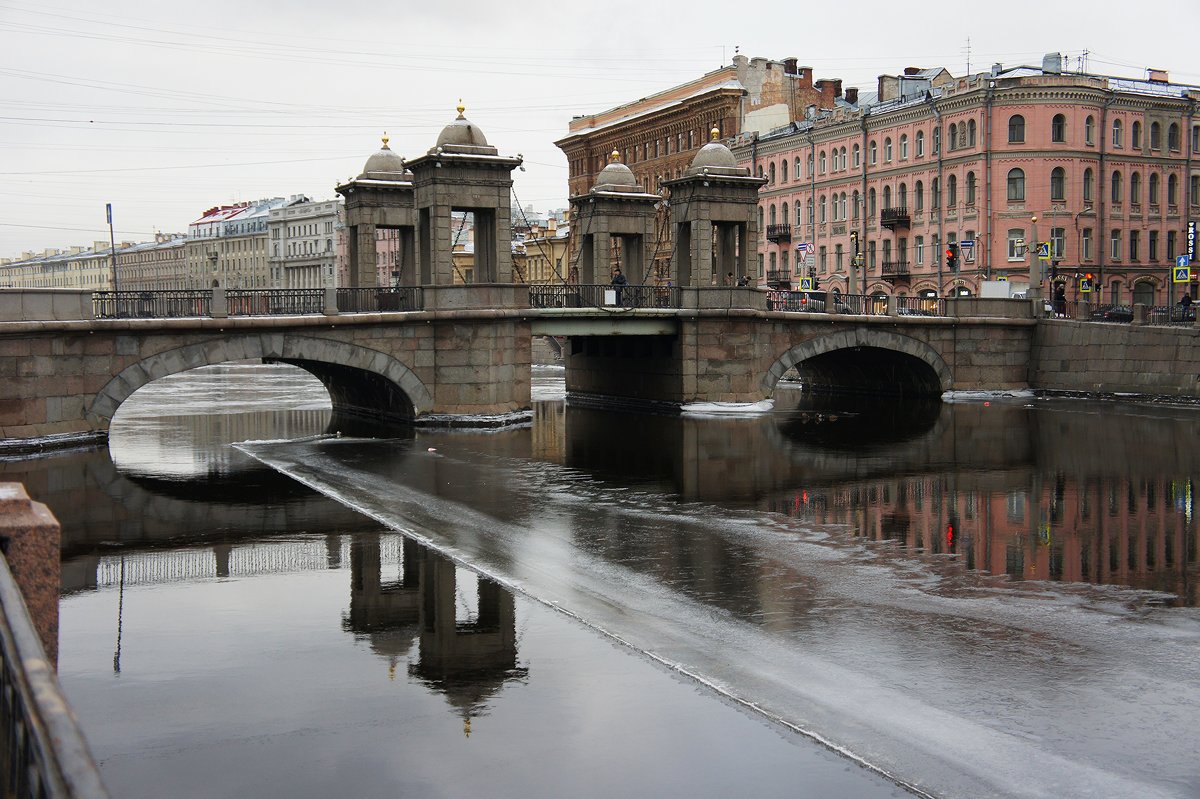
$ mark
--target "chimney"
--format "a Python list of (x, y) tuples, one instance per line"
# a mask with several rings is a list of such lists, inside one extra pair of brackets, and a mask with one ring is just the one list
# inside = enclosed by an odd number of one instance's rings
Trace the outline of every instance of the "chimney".
[(913, 66), (909, 66), (904, 69), (904, 76), (913, 76), (918, 74), (921, 72), (921, 68)]
[(793, 57), (784, 59), (783, 63), (784, 67), (784, 75), (793, 75), (793, 76), (797, 74), (797, 68), (798, 60)]
[(848, 103), (852, 105), (857, 105), (858, 101), (858, 87), (848, 87), (845, 92), (845, 98)]
[(835, 107), (834, 81), (827, 79), (821, 79), (816, 82), (815, 87), (821, 94), (821, 99), (820, 104), (822, 108), (831, 108)]
[(1150, 82), (1166, 84), (1169, 83), (1169, 75), (1167, 70), (1148, 68), (1148, 79)]
[(548, 227), (547, 228), (548, 232), (552, 234), (556, 232), (557, 226), (557, 219), (553, 216), (549, 216), (547, 223)]
[(834, 95), (836, 97), (842, 97), (842, 79), (833, 79)]
[(990, 74), (993, 78), (998, 76), (1003, 70), (1003, 64), (997, 62), (992, 65)]
[(1062, 58), (1061, 54), (1057, 52), (1044, 54), (1042, 65), (1042, 70), (1044, 74), (1060, 74), (1062, 70)]
[(92, 247), (93, 252), (99, 252), (109, 250), (110, 246), (109, 242), (105, 241), (95, 241), (94, 239)]
[(812, 89), (812, 82), (813, 68), (810, 66), (799, 66), (797, 69), (797, 74), (801, 81), (801, 87)]

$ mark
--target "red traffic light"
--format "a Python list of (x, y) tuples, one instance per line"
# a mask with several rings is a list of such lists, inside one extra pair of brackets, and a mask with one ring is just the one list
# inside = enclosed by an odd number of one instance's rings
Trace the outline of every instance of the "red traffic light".
[(1085, 274), (1085, 278), (1089, 281), (1093, 280), (1093, 274), (1091, 273), (1087, 273)]

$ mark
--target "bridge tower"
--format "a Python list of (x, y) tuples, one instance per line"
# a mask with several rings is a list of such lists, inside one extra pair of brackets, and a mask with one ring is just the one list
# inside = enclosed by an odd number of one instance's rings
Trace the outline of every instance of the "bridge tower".
[(676, 242), (672, 260), (672, 269), (680, 286), (707, 286), (717, 284), (722, 276), (731, 272), (738, 276), (749, 275), (752, 255), (756, 251), (758, 192), (766, 179), (752, 176), (749, 168), (739, 167), (730, 149), (718, 140), (719, 130), (713, 127), (710, 142), (701, 148), (682, 177), (662, 183), (670, 189), (670, 206)]
[(385, 132), (380, 150), (369, 157), (360, 176), (336, 187), (335, 191), (345, 199), (346, 223), (348, 229), (349, 287), (374, 287), (379, 285), (376, 234), (377, 230), (396, 230), (398, 239), (397, 260), (392, 270), (395, 285), (417, 285), (417, 274), (415, 252), (415, 223), (414, 192), (411, 173), (407, 171), (404, 159), (389, 148)]
[[(423, 285), (450, 285), (456, 283), (512, 283), (511, 214), (512, 170), (521, 164), (523, 159), (499, 156), (497, 148), (488, 144), (483, 132), (463, 116), (464, 108), (460, 101), (457, 118), (443, 129), (434, 147), (408, 164), (413, 176), (418, 242), (419, 283)], [(457, 274), (453, 259), (456, 232), (452, 212), (471, 212), (474, 223), (474, 276)]]
[(612, 248), (614, 239), (618, 241), (619, 251), (617, 261), (630, 284), (643, 284), (659, 276), (648, 274), (649, 257), (653, 257), (655, 229), (655, 205), (663, 199), (658, 195), (643, 192), (631, 170), (619, 161), (619, 152), (614, 150), (607, 165), (598, 173), (596, 185), (586, 194), (570, 197), (572, 225), (581, 232), (578, 262), (579, 282), (583, 284), (609, 283), (613, 270)]

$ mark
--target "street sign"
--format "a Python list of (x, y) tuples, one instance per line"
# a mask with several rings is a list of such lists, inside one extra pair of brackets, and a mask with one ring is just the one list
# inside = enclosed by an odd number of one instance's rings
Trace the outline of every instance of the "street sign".
[(809, 248), (809, 244), (806, 242), (799, 242), (796, 246), (797, 251), (801, 253), (806, 253)]
[(1176, 257), (1176, 264), (1173, 270), (1173, 283), (1190, 283), (1190, 258), (1186, 255), (1181, 255)]
[(975, 242), (973, 239), (965, 239), (961, 241), (960, 240), (959, 245), (960, 249), (966, 250), (974, 248)]
[(975, 255), (974, 251), (975, 247), (975, 240), (971, 239), (965, 239), (959, 243), (959, 249), (965, 263), (973, 263), (975, 260)]
[(1189, 220), (1187, 227), (1187, 254), (1191, 260), (1196, 258), (1197, 226), (1195, 220)]
[(809, 252), (805, 257), (805, 266), (810, 268), (815, 266), (815, 253)]
[(998, 275), (996, 278), (997, 281), (1003, 282), (1007, 282), (1008, 280), (1007, 276), (1005, 275)]
[(1051, 257), (1050, 252), (1050, 242), (1038, 242), (1037, 255), (1040, 260), (1050, 260)]
[(1091, 293), (1093, 280), (1087, 277), (1082, 277), (1079, 281), (1079, 293)]
[(800, 291), (812, 291), (813, 278), (807, 277), (802, 277), (800, 280)]

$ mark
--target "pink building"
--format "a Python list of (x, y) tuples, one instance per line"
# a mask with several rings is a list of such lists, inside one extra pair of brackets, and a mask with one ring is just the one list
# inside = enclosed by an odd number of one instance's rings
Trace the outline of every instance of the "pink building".
[[(1040, 67), (1016, 67), (956, 79), (944, 70), (907, 69), (902, 76), (881, 76), (876, 93), (848, 89), (833, 111), (811, 111), (808, 118), (765, 135), (742, 135), (733, 149), (741, 164), (768, 178), (760, 200), (759, 280), (766, 284), (797, 289), (803, 276), (815, 278), (816, 286), (854, 294), (928, 296), (977, 295), (983, 281), (1007, 280), (1013, 292), (1032, 288), (1049, 297), (1060, 286), (1068, 298), (1108, 304), (1171, 304), (1186, 290), (1196, 297), (1194, 272), (1186, 285), (1171, 282), (1177, 256), (1189, 254), (1189, 225), (1200, 213), (1200, 120), (1195, 116), (1200, 87), (1169, 83), (1166, 73), (1152, 69), (1147, 79), (1135, 80), (1064, 71), (1058, 54), (1050, 54)], [(1048, 243), (1047, 259), (1038, 258), (1036, 242)]]

